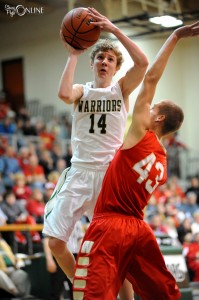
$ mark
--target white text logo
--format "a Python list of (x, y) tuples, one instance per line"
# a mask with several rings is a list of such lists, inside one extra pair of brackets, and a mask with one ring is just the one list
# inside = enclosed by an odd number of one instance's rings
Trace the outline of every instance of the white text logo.
[(10, 6), (6, 4), (5, 7), (5, 9), (8, 15), (9, 13), (12, 18), (15, 14), (19, 16), (24, 16), (26, 14), (43, 14), (44, 12), (44, 8), (42, 7), (36, 8), (38, 7), (25, 7), (22, 5), (17, 5), (16, 7)]

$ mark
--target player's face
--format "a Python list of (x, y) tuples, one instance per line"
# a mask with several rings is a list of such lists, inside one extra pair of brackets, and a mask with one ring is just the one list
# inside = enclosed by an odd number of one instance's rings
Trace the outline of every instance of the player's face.
[(107, 77), (112, 79), (112, 78), (115, 74), (117, 70), (117, 59), (115, 53), (111, 50), (106, 51), (108, 52), (101, 51), (97, 53), (94, 59), (93, 66), (94, 71), (96, 75), (100, 78), (107, 78)]
[(152, 106), (150, 110), (150, 112), (151, 120), (155, 119), (157, 115), (158, 111), (158, 105), (156, 104)]
[(151, 122), (150, 128), (153, 129), (156, 122), (157, 122), (159, 114), (159, 104), (160, 106), (159, 102), (158, 104), (153, 105), (150, 110), (150, 120), (151, 118), (150, 124)]

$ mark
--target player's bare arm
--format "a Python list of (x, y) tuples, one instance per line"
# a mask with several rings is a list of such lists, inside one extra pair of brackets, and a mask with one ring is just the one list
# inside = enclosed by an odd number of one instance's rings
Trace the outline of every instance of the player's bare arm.
[(83, 94), (83, 90), (82, 85), (78, 84), (73, 85), (75, 71), (78, 60), (78, 56), (84, 52), (84, 50), (79, 50), (75, 49), (65, 42), (63, 38), (62, 34), (60, 31), (60, 36), (62, 40), (64, 43), (64, 45), (68, 52), (68, 59), (60, 80), (58, 94), (59, 98), (63, 100), (65, 103), (70, 104), (77, 102), (82, 96)]
[(165, 68), (169, 58), (173, 51), (178, 41), (182, 38), (197, 36), (199, 35), (199, 21), (191, 25), (184, 26), (177, 29), (171, 34), (162, 47), (158, 53), (156, 58), (154, 62), (146, 74), (134, 107), (132, 118), (132, 123), (129, 130), (128, 134), (130, 138), (127, 139), (126, 146), (132, 146), (138, 142), (144, 135), (146, 130), (149, 128), (151, 120), (150, 115), (151, 104), (154, 96), (157, 84), (161, 77)]
[(111, 33), (115, 35), (120, 42), (121, 42), (128, 52), (133, 61), (133, 66), (127, 71), (126, 75), (119, 80), (119, 84), (120, 84), (123, 95), (125, 101), (128, 101), (129, 96), (135, 88), (139, 85), (142, 80), (148, 66), (148, 61), (145, 55), (142, 51), (134, 42), (121, 32), (121, 30), (117, 27), (107, 18), (99, 13), (99, 12), (92, 8), (88, 8), (91, 14), (96, 20), (95, 25), (99, 26), (102, 31), (110, 32)]

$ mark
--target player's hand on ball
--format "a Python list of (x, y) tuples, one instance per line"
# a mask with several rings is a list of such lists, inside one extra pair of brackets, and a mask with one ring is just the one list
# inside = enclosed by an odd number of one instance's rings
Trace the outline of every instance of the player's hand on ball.
[(91, 16), (95, 19), (96, 19), (96, 22), (92, 22), (94, 26), (99, 26), (102, 31), (113, 33), (116, 27), (108, 18), (101, 14), (95, 9), (90, 7), (88, 7), (89, 12)]
[(96, 21), (94, 17), (90, 14), (88, 9), (83, 7), (79, 7), (71, 10), (67, 13), (65, 15), (62, 21), (61, 25), (61, 29), (65, 42), (69, 44), (74, 48), (83, 50), (87, 49), (96, 43), (100, 36), (101, 31), (99, 26), (94, 24), (93, 22)]
[(66, 42), (63, 35), (62, 30), (60, 30), (60, 37), (63, 42), (65, 47), (68, 51), (68, 52), (72, 54), (79, 55), (86, 51), (86, 49), (82, 50), (80, 49), (76, 49), (74, 48)]

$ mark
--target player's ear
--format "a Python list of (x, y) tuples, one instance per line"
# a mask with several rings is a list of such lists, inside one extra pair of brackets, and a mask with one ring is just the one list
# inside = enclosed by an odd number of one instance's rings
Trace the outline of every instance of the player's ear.
[(157, 122), (161, 122), (165, 120), (165, 115), (158, 115), (155, 121)]
[(120, 66), (118, 66), (117, 65), (115, 74), (120, 70)]
[(120, 69), (120, 67), (116, 67), (116, 69), (114, 73), (114, 77), (115, 75)]

